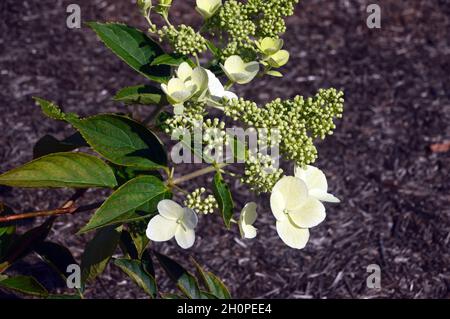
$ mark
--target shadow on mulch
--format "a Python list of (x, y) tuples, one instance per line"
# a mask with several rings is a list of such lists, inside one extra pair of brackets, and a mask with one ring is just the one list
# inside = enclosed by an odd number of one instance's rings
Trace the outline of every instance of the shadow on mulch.
[[(319, 144), (318, 165), (329, 175), (329, 189), (343, 200), (341, 204), (327, 206), (327, 221), (311, 231), (311, 239), (306, 249), (298, 251), (286, 247), (277, 236), (266, 196), (257, 197), (238, 184), (233, 184), (239, 208), (252, 199), (259, 202), (258, 239), (242, 242), (237, 231), (226, 232), (219, 217), (202, 219), (195, 248), (185, 252), (172, 243), (153, 245), (158, 250), (169, 253), (189, 266), (189, 254), (225, 279), (235, 297), (246, 298), (264, 297), (271, 298), (450, 298), (450, 207), (449, 182), (450, 152), (433, 153), (428, 146), (450, 139), (450, 33), (450, 6), (446, 0), (403, 2), (391, 0), (379, 1), (382, 11), (382, 28), (370, 30), (366, 25), (366, 7), (371, 1), (342, 0), (336, 1), (303, 0), (288, 22), (289, 32), (284, 38), (292, 57), (283, 79), (263, 79), (250, 88), (245, 86), (239, 87), (238, 94), (262, 103), (278, 97), (289, 98), (299, 94), (310, 97), (321, 87), (335, 87), (346, 91), (345, 117), (338, 122), (335, 134)], [(31, 159), (33, 143), (46, 133), (61, 137), (71, 134), (68, 126), (45, 118), (31, 100), (34, 95), (54, 100), (68, 110), (84, 115), (101, 112), (134, 111), (143, 117), (149, 113), (145, 108), (131, 109), (112, 102), (111, 97), (121, 87), (143, 83), (143, 79), (128, 68), (99, 43), (93, 33), (86, 29), (68, 30), (65, 25), (67, 1), (25, 1), (3, 0), (0, 5), (0, 107), (0, 172), (5, 171)], [(79, 0), (84, 20), (117, 21), (145, 27), (132, 1)], [(0, 188), (0, 199), (20, 212), (59, 206), (71, 191), (28, 190)], [(109, 267), (99, 282), (90, 288), (88, 298), (142, 298), (142, 294), (113, 267)], [(74, 234), (90, 216), (85, 215), (59, 217), (50, 238), (69, 247), (78, 259), (88, 238)], [(198, 20), (191, 1), (175, 1), (179, 9), (172, 17), (176, 22)], [(380, 264), (382, 272), (382, 290), (373, 290), (366, 287), (367, 267), (371, 264)], [(86, 202), (94, 201), (105, 194), (88, 192)], [(25, 268), (42, 267), (32, 257)], [(201, 180), (194, 186), (203, 186), (211, 180)], [(172, 287), (166, 280), (161, 287)], [(30, 227), (30, 222), (23, 224), (23, 229)]]

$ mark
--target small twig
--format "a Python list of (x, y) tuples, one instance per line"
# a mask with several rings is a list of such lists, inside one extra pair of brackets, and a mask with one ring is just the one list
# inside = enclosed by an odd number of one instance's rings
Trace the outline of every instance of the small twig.
[(11, 215), (4, 216), (0, 216), (0, 223), (4, 223), (14, 221), (25, 219), (40, 217), (53, 216), (68, 214), (72, 214), (78, 212), (88, 211), (96, 208), (100, 206), (101, 202), (96, 203), (82, 206), (78, 207), (75, 206), (75, 201), (79, 198), (84, 194), (85, 190), (79, 190), (74, 194), (70, 200), (65, 203), (62, 207), (56, 209), (31, 212)]

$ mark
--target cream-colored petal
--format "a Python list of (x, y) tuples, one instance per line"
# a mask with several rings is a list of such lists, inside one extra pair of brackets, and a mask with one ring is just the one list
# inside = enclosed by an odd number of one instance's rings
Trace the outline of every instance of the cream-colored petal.
[(309, 239), (309, 229), (299, 228), (294, 225), (287, 219), (283, 221), (277, 221), (276, 224), (277, 232), (278, 234), (285, 244), (292, 248), (301, 249), (305, 247)]
[(301, 179), (305, 182), (309, 190), (318, 189), (326, 193), (328, 188), (327, 180), (325, 174), (321, 170), (316, 167), (309, 165), (304, 169), (298, 166), (295, 167), (294, 174), (297, 177)]
[(225, 92), (224, 88), (222, 84), (218, 78), (210, 70), (206, 70), (208, 77), (208, 87), (210, 94), (214, 97), (222, 98)]
[(177, 75), (180, 80), (184, 82), (188, 80), (192, 75), (193, 71), (192, 67), (186, 62), (182, 62), (184, 63), (181, 63), (177, 70)]
[(188, 208), (184, 208), (183, 211), (183, 218), (182, 222), (185, 227), (188, 228), (193, 229), (197, 226), (198, 220), (198, 218), (196, 214), (192, 209)]
[(146, 235), (150, 240), (158, 242), (167, 241), (174, 237), (176, 230), (178, 225), (176, 221), (167, 219), (161, 215), (157, 215), (151, 219), (149, 223), (146, 231)]
[(319, 200), (324, 202), (339, 203), (340, 201), (338, 198), (333, 195), (329, 193), (323, 192), (322, 190), (318, 189), (311, 189), (313, 190), (309, 190), (309, 195)]
[(252, 225), (256, 220), (257, 216), (257, 204), (254, 202), (250, 202), (246, 204), (242, 210), (241, 215), (240, 217), (244, 224), (248, 225)]
[(286, 219), (287, 218), (284, 212), (286, 208), (286, 203), (284, 197), (281, 193), (281, 192), (277, 190), (273, 190), (270, 198), (270, 202), (271, 210), (276, 219), (281, 221)]
[(257, 235), (257, 229), (252, 225), (242, 225), (241, 235), (243, 238), (252, 239), (256, 237)]
[(303, 205), (296, 210), (289, 213), (289, 217), (293, 223), (299, 227), (304, 228), (309, 228), (314, 227), (321, 223), (325, 219), (326, 215), (325, 208), (322, 203), (318, 200), (310, 196), (307, 200), (304, 201)]
[(172, 200), (166, 199), (164, 199), (159, 202), (157, 206), (158, 211), (161, 215), (167, 219), (171, 220), (175, 220), (175, 221), (183, 217), (184, 213), (183, 206), (182, 208), (179, 204)]
[(225, 70), (230, 73), (238, 73), (243, 72), (245, 68), (245, 64), (241, 57), (237, 56), (238, 55), (235, 55), (228, 57), (224, 65)]
[(176, 231), (175, 236), (176, 241), (181, 248), (186, 249), (192, 247), (195, 241), (195, 231), (192, 229), (188, 228), (184, 229), (183, 227), (178, 227)]
[(270, 56), (268, 61), (271, 66), (274, 67), (278, 68), (286, 64), (289, 60), (290, 55), (288, 51), (284, 50), (281, 50), (277, 52)]
[(308, 198), (308, 192), (306, 184), (300, 179), (292, 176), (285, 176), (279, 180), (273, 188), (272, 192), (279, 192), (284, 197), (285, 209), (292, 210), (302, 205), (303, 201)]
[(279, 51), (283, 46), (284, 42), (282, 39), (278, 39), (267, 37), (261, 41), (260, 47), (263, 52), (267, 55), (271, 55)]
[(202, 67), (198, 67), (196, 68), (195, 68), (192, 74), (192, 81), (196, 86), (196, 92), (203, 91), (207, 89), (208, 85), (208, 75), (205, 69), (201, 68)]

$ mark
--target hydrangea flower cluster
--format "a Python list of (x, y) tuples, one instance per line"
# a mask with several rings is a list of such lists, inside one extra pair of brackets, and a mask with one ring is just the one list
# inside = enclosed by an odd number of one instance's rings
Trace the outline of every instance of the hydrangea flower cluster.
[[(173, 115), (165, 113), (160, 127), (173, 138), (180, 139), (201, 130), (202, 156), (213, 158), (211, 169), (203, 172), (216, 172), (216, 179), (226, 172), (223, 149), (234, 142), (226, 130), (228, 120), (243, 124), (245, 129), (257, 133), (257, 149), (252, 148), (244, 141), (245, 152), (243, 173), (237, 179), (256, 193), (270, 193), (270, 207), (275, 218), (277, 231), (280, 237), (288, 246), (298, 249), (304, 248), (309, 238), (309, 230), (322, 222), (326, 215), (322, 201), (339, 202), (337, 198), (328, 193), (326, 177), (318, 168), (311, 166), (318, 156), (313, 140), (331, 135), (335, 127), (334, 120), (343, 116), (343, 93), (333, 88), (319, 90), (314, 97), (306, 98), (299, 96), (285, 100), (278, 98), (261, 106), (252, 101), (237, 96), (232, 90), (233, 85), (247, 85), (260, 76), (284, 76), (278, 70), (288, 63), (290, 55), (280, 37), (286, 30), (285, 18), (292, 15), (298, 0), (251, 0), (245, 1), (197, 0), (195, 9), (205, 21), (199, 32), (187, 25), (173, 26), (169, 20), (170, 1), (162, 1), (154, 7), (149, 0), (141, 7), (150, 25), (150, 32), (160, 40), (168, 42), (176, 55), (183, 57), (184, 62), (177, 64), (173, 77), (161, 87), (173, 109)], [(249, 239), (256, 237), (257, 205), (253, 202), (246, 204), (236, 221), (226, 211), (231, 203), (226, 190), (215, 185), (214, 195), (205, 195), (207, 187), (201, 187), (186, 195), (183, 208), (174, 201), (165, 200), (158, 207), (159, 214), (151, 220), (147, 232), (149, 238), (156, 241), (165, 241), (174, 237), (181, 247), (188, 248), (194, 244), (197, 214), (208, 215), (217, 210), (222, 211), (226, 222), (237, 224), (241, 237)], [(293, 161), (295, 165), (295, 176), (285, 176), (283, 171), (278, 165), (281, 160)], [(168, 24), (158, 29), (151, 21), (152, 7)], [(209, 63), (201, 64), (200, 55), (208, 50), (213, 57)], [(209, 117), (210, 110), (223, 111), (223, 117)], [(268, 153), (275, 146), (279, 147), (279, 154)], [(173, 209), (173, 213), (168, 212), (169, 207)], [(157, 227), (167, 227), (164, 231)]]

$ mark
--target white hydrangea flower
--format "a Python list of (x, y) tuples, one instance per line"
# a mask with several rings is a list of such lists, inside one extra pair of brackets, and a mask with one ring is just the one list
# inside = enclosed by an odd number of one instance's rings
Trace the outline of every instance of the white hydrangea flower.
[(188, 208), (184, 208), (174, 201), (170, 200), (163, 200), (158, 203), (157, 207), (159, 214), (152, 218), (149, 223), (146, 232), (147, 237), (152, 241), (161, 242), (171, 240), (174, 236), (179, 246), (185, 249), (192, 247), (195, 241), (195, 232), (194, 230), (198, 222), (198, 217), (192, 209)]
[(237, 95), (235, 93), (226, 90), (218, 78), (210, 70), (206, 70), (208, 77), (208, 88), (211, 99), (211, 101), (208, 101), (208, 105), (211, 106), (220, 105), (220, 100), (225, 97), (230, 100), (233, 99), (238, 99)]
[(229, 79), (234, 82), (240, 84), (246, 84), (250, 82), (255, 78), (258, 73), (260, 68), (259, 63), (255, 61), (247, 63), (244, 62), (241, 57), (235, 55), (232, 56), (228, 57), (223, 66), (222, 64), (221, 66), (223, 70)]
[(211, 18), (219, 9), (222, 5), (222, 0), (196, 0), (196, 6), (197, 4), (196, 10), (202, 15), (205, 20)]
[(161, 87), (167, 96), (169, 103), (175, 106), (176, 114), (182, 112), (183, 103), (195, 96), (196, 97), (200, 98), (205, 94), (208, 84), (208, 76), (205, 69), (197, 66), (194, 70), (187, 62), (183, 62), (177, 69), (177, 77), (173, 78), (166, 84), (162, 84)]
[(241, 212), (238, 224), (242, 239), (243, 238), (245, 238), (250, 239), (255, 238), (257, 234), (257, 229), (252, 224), (256, 221), (257, 215), (256, 209), (258, 205), (254, 202), (250, 202), (245, 205)]
[(321, 170), (316, 167), (307, 164), (306, 169), (296, 166), (295, 165), (294, 173), (295, 177), (299, 178), (304, 181), (308, 189), (309, 195), (321, 201), (326, 202), (338, 203), (341, 201), (336, 197), (328, 192), (328, 187), (327, 180), (325, 174)]
[(276, 226), (278, 234), (285, 244), (293, 248), (300, 249), (304, 248), (309, 239), (309, 228), (315, 227), (323, 221), (326, 217), (325, 208), (321, 202), (313, 197), (308, 195), (308, 190), (306, 184), (299, 178), (291, 176), (285, 176), (276, 183), (272, 191), (270, 202), (272, 212), (276, 219)]

